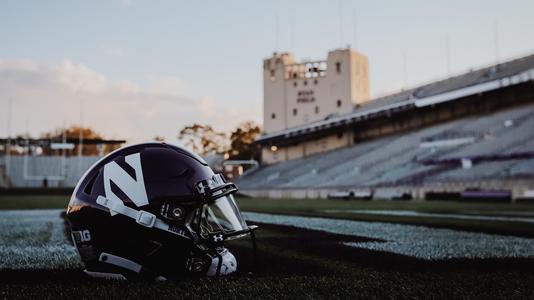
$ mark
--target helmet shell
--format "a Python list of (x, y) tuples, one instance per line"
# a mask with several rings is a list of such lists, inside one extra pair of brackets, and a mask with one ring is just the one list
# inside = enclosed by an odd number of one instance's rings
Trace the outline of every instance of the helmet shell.
[[(68, 206), (66, 216), (73, 232), (88, 232), (84, 241), (74, 240), (88, 271), (103, 272), (118, 272), (110, 266), (99, 262), (99, 256), (104, 252), (137, 262), (150, 269), (166, 272), (173, 270), (182, 270), (189, 252), (191, 251), (192, 243), (186, 239), (178, 239), (167, 232), (141, 226), (131, 219), (120, 214), (112, 216), (107, 208), (98, 204), (96, 199), (100, 196), (109, 197), (110, 191), (129, 207), (150, 212), (157, 215), (162, 201), (182, 201), (190, 203), (196, 201), (195, 187), (198, 182), (212, 178), (214, 173), (204, 160), (196, 154), (179, 147), (163, 143), (154, 142), (133, 145), (116, 150), (99, 160), (82, 176), (73, 193)], [(120, 181), (143, 182), (145, 195), (125, 190), (129, 187)], [(104, 169), (112, 164), (121, 176), (105, 176)], [(133, 164), (128, 157), (134, 157), (140, 165)]]
[[(195, 184), (200, 181), (211, 178), (214, 174), (210, 167), (200, 156), (182, 148), (172, 145), (154, 142), (133, 145), (119, 149), (107, 155), (94, 164), (82, 177), (76, 187), (69, 203), (68, 214), (71, 207), (78, 206), (91, 206), (102, 209), (106, 209), (96, 203), (97, 196), (105, 196), (103, 169), (106, 164), (113, 161), (123, 168), (129, 175), (135, 178), (135, 171), (125, 161), (125, 157), (139, 152), (141, 162), (143, 178), (149, 204), (154, 200), (169, 197), (184, 197), (193, 196)], [(118, 191), (119, 197), (126, 203), (132, 203), (135, 199), (130, 199)]]

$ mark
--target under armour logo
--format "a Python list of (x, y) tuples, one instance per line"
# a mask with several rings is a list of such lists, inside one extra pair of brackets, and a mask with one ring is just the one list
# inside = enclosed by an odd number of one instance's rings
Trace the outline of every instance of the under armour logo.
[(218, 234), (213, 236), (213, 241), (215, 242), (219, 242), (223, 241), (223, 236), (222, 234)]

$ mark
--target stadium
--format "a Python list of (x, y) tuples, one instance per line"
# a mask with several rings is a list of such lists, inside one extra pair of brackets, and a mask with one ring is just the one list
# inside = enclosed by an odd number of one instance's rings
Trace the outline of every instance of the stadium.
[[(530, 53), (481, 65), (469, 65), (471, 69), (374, 97), (371, 82), (376, 55), (368, 55), (352, 47), (344, 46), (327, 51), (325, 59), (298, 59), (292, 51), (274, 52), (266, 58), (254, 57), (262, 88), (262, 123), (255, 133), (242, 140), (238, 151), (232, 147), (200, 153), (186, 149), (192, 146), (179, 138), (180, 146), (157, 135), (155, 141), (138, 143), (125, 136), (101, 135), (83, 126), (81, 99), (79, 123), (37, 136), (27, 133), (12, 134), (12, 123), (21, 123), (23, 113), (12, 114), (9, 99), (6, 136), (0, 138), (0, 299), (85, 299), (114, 298), (137, 299), (157, 298), (168, 299), (395, 299), (400, 298), (431, 299), (530, 299), (534, 294), (534, 87), (534, 54)], [(195, 255), (181, 261), (182, 251), (167, 251), (163, 242), (178, 235), (195, 242), (213, 238), (214, 247), (202, 244), (201, 250), (216, 251), (207, 264), (195, 272)], [(224, 224), (224, 208), (212, 209), (223, 198), (232, 210), (228, 223), (244, 230), (210, 232), (207, 239), (201, 230), (212, 218)], [(109, 84), (91, 91), (91, 97), (108, 88), (113, 95), (132, 89), (130, 96), (150, 97), (150, 91)], [(125, 108), (127, 118), (149, 128), (155, 115), (147, 103), (145, 118)], [(16, 72), (0, 59), (0, 86), (7, 86)], [(169, 268), (177, 266), (192, 272), (173, 277), (150, 268), (163, 265)], [(149, 105), (162, 99), (166, 110), (177, 96), (167, 90), (153, 98)], [(223, 134), (206, 130), (201, 143), (210, 144)], [(227, 252), (233, 257), (232, 272), (220, 273)], [(86, 87), (92, 74), (85, 69), (77, 91)], [(105, 252), (95, 251), (110, 237), (115, 243)], [(198, 199), (204, 200), (196, 210), (184, 212)], [(177, 196), (178, 187), (195, 196)], [(148, 236), (148, 242), (132, 242)], [(89, 220), (87, 229), (78, 225)], [(198, 224), (198, 233), (190, 228)]]
[[(324, 198), (330, 196), (426, 199), (466, 197), (501, 197), (505, 201), (529, 198), (533, 192), (532, 113), (534, 108), (532, 87), (534, 56), (530, 55), (506, 62), (472, 71), (360, 104), (352, 112), (332, 114), (325, 119), (265, 134), (257, 140), (269, 165), (254, 171), (241, 179), (240, 184), (245, 193), (255, 196), (300, 198)], [(466, 193), (475, 189), (477, 193)]]

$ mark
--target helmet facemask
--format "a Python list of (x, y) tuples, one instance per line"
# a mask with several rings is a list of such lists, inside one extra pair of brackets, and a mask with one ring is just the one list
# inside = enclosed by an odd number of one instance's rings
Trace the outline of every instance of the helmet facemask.
[(210, 179), (199, 182), (196, 186), (196, 191), (200, 200), (200, 205), (194, 213), (194, 218), (191, 223), (186, 225), (192, 233), (198, 237), (199, 242), (205, 242), (209, 244), (217, 244), (227, 240), (236, 239), (248, 235), (255, 227), (249, 227), (243, 218), (232, 194), (238, 191), (235, 184), (226, 182), (221, 174), (216, 174)]
[[(202, 254), (207, 255), (210, 259), (203, 265), (208, 268), (207, 274), (211, 276), (220, 275), (224, 275), (224, 264), (228, 262), (231, 264), (235, 264), (235, 258), (224, 246), (224, 242), (236, 239), (250, 235), (251, 237), (254, 250), (254, 260), (256, 260), (256, 244), (253, 232), (258, 226), (248, 226), (243, 218), (232, 194), (238, 190), (235, 184), (226, 182), (221, 174), (216, 174), (210, 179), (204, 180), (196, 184), (196, 192), (199, 200), (198, 205), (187, 217), (184, 224), (191, 234), (196, 249)], [(193, 254), (192, 261), (199, 262), (197, 257)], [(216, 271), (213, 271), (214, 263)], [(191, 271), (196, 271), (194, 267)]]

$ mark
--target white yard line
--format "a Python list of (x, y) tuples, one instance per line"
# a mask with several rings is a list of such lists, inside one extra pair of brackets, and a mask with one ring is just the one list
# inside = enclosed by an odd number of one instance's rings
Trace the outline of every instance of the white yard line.
[(76, 267), (80, 267), (81, 263), (75, 248), (66, 242), (63, 230), (63, 221), (60, 217), (61, 210), (20, 210), (0, 211), (0, 269), (24, 269), (29, 268), (36, 269), (40, 268), (47, 269), (62, 269)]
[(395, 253), (428, 260), (438, 260), (454, 258), (494, 258), (513, 257), (534, 258), (534, 239), (509, 236), (470, 232), (410, 225), (384, 223), (308, 217), (277, 215), (258, 213), (245, 213), (244, 215), (247, 220), (263, 223), (291, 226), (302, 228), (358, 237), (364, 237), (381, 240), (384, 242), (346, 242), (345, 245), (353, 247)]
[(339, 213), (341, 212), (346, 213), (374, 215), (399, 216), (415, 217), (434, 218), (441, 218), (454, 219), (471, 220), (494, 221), (515, 222), (530, 223), (534, 223), (534, 218), (525, 217), (497, 216), (483, 216), (479, 215), (459, 214), (430, 213), (405, 210), (348, 210), (330, 209), (328, 210), (323, 210), (323, 212), (330, 213)]

